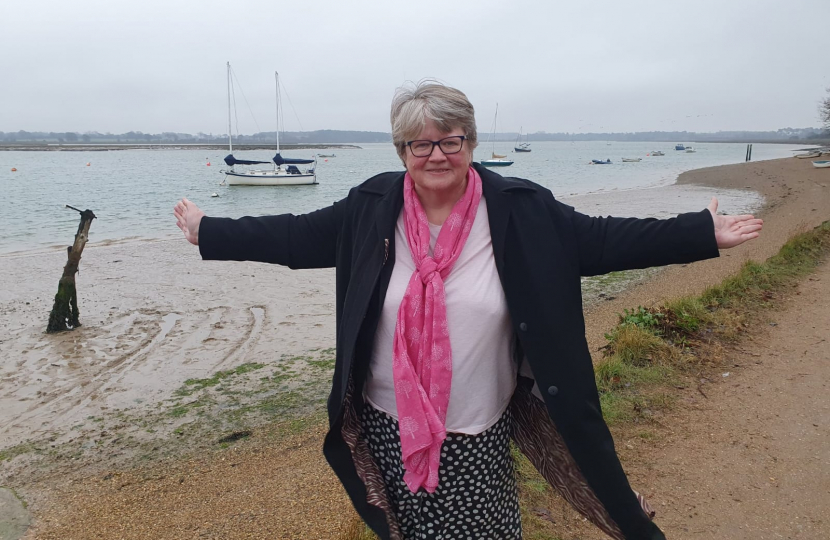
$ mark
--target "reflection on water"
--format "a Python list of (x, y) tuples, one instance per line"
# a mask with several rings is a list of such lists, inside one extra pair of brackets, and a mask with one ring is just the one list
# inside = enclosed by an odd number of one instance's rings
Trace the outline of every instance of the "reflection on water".
[[(322, 150), (337, 156), (318, 160), (318, 186), (263, 187), (221, 186), (224, 150), (129, 150), (102, 152), (0, 152), (0, 186), (5, 204), (0, 217), (4, 234), (0, 238), (0, 253), (71, 244), (78, 222), (78, 213), (63, 208), (65, 204), (93, 210), (98, 218), (91, 227), (90, 242), (131, 237), (160, 238), (179, 234), (172, 217), (172, 208), (178, 197), (187, 196), (211, 215), (236, 217), (290, 212), (301, 213), (323, 207), (346, 196), (351, 188), (373, 175), (403, 167), (391, 144), (368, 144), (359, 149)], [(685, 170), (744, 161), (745, 144), (695, 144), (696, 153), (675, 152), (668, 143), (534, 142), (530, 154), (509, 154), (515, 165), (495, 171), (503, 175), (528, 178), (549, 188), (559, 197), (624, 190), (670, 184)], [(795, 146), (754, 144), (753, 160), (789, 157)], [(642, 206), (620, 209), (613, 206), (601, 211), (618, 215), (646, 215)], [(271, 158), (272, 151), (236, 152), (237, 159)], [(309, 158), (311, 149), (282, 152), (287, 157)], [(586, 165), (592, 159), (611, 159), (612, 165)], [(621, 157), (643, 157), (640, 163), (621, 163)], [(664, 150), (665, 157), (645, 157), (653, 149)], [(591, 207), (576, 206), (587, 213), (596, 213)], [(502, 143), (506, 152), (512, 144)], [(477, 157), (486, 155), (481, 149)]]

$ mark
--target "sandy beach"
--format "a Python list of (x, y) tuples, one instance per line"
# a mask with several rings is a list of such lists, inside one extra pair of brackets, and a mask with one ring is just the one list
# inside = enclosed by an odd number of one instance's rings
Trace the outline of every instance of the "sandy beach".
[[(59, 249), (0, 256), (0, 272), (8, 285), (0, 290), (0, 450), (14, 451), (0, 471), (0, 485), (13, 488), (27, 501), (35, 521), (26, 538), (93, 538), (93, 531), (111, 527), (104, 537), (143, 538), (329, 538), (350, 516), (346, 499), (320, 455), (323, 430), (316, 428), (203, 456), (191, 438), (185, 448), (166, 445), (199, 419), (202, 411), (246, 407), (287, 390), (305, 389), (305, 400), (294, 404), (307, 413), (325, 398), (325, 371), (334, 342), (334, 270), (295, 271), (265, 264), (202, 262), (197, 249), (182, 241), (130, 241), (88, 244), (77, 277), (81, 328), (57, 336), (43, 333), (66, 255)], [(813, 168), (808, 160), (786, 159), (694, 170), (683, 174), (672, 187), (581, 196), (567, 201), (588, 214), (638, 215), (637, 209), (649, 196), (669, 214), (702, 209), (713, 193), (721, 197), (721, 208), (733, 213), (756, 209), (765, 222), (763, 237), (710, 261), (667, 268), (590, 304), (586, 311), (587, 334), (592, 353), (605, 343), (603, 336), (623, 309), (696, 293), (736, 271), (746, 260), (766, 260), (793, 234), (813, 227), (830, 218), (830, 171)], [(223, 381), (198, 383), (216, 390), (206, 409), (186, 390), (193, 381), (236, 370)], [(277, 419), (273, 408), (245, 418), (253, 439), (259, 437), (258, 425)], [(224, 434), (228, 424), (218, 424), (204, 442), (208, 447)]]

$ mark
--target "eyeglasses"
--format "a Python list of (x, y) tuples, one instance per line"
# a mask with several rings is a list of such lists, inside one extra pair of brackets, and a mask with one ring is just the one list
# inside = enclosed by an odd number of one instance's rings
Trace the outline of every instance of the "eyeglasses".
[(414, 157), (426, 157), (431, 155), (437, 145), (445, 155), (455, 154), (461, 151), (463, 146), (463, 142), (467, 138), (464, 136), (450, 136), (437, 141), (421, 140), (410, 141), (406, 143)]

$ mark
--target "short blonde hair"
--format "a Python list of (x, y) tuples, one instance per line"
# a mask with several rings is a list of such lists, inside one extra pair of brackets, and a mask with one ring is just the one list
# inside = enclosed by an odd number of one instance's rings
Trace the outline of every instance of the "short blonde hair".
[(401, 160), (405, 162), (406, 143), (416, 138), (424, 128), (427, 119), (433, 120), (441, 131), (447, 132), (460, 127), (464, 132), (470, 153), (477, 145), (477, 133), (474, 108), (463, 92), (432, 79), (423, 79), (416, 84), (410, 83), (398, 88), (392, 102), (390, 118), (391, 120), (393, 143)]

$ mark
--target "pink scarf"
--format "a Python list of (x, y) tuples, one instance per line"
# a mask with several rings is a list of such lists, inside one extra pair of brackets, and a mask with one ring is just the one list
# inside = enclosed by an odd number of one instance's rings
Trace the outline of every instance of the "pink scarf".
[(429, 256), (430, 232), (426, 214), (415, 192), (412, 179), (407, 172), (404, 181), (404, 220), (407, 239), (416, 270), (411, 277), (397, 315), (393, 349), (393, 374), (401, 441), (402, 457), (405, 470), (404, 481), (413, 493), (422, 487), (432, 494), (438, 485), (441, 447), (446, 437), (445, 425), (452, 377), (452, 358), (446, 309), (444, 283), (463, 248), (470, 233), (482, 194), (482, 180), (472, 166), (468, 172), (466, 190), (441, 228), (432, 257)]

